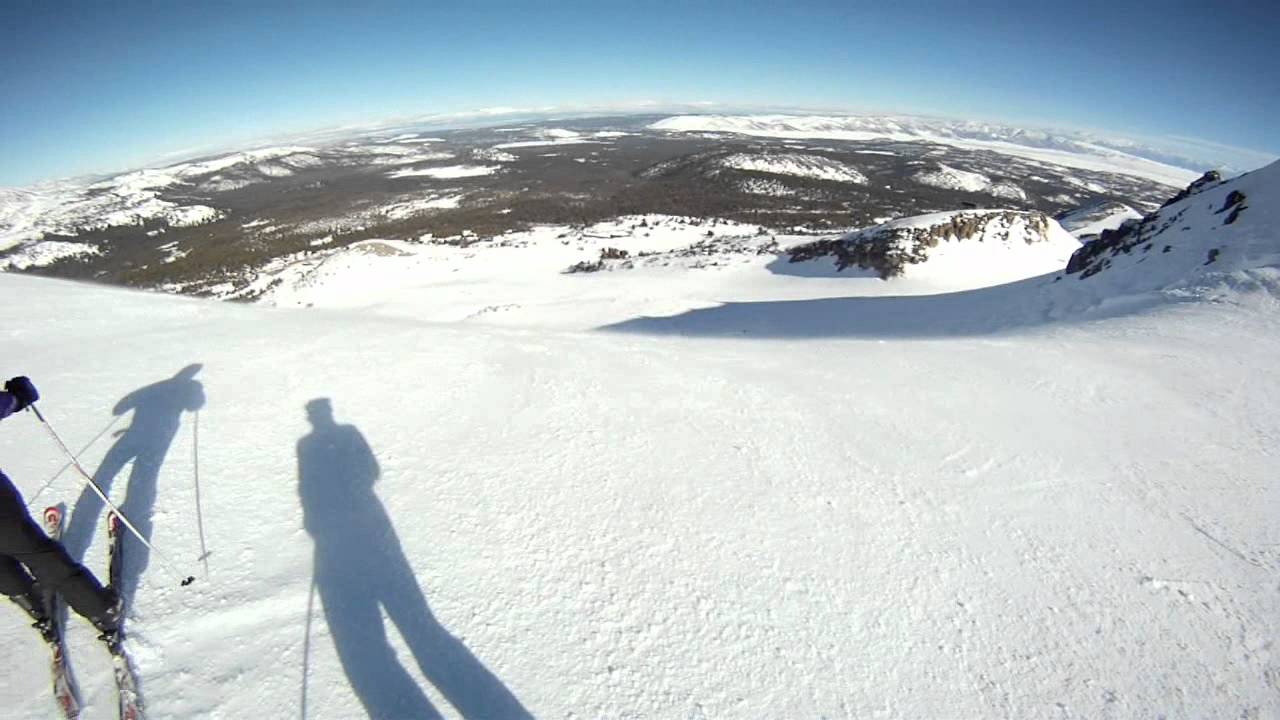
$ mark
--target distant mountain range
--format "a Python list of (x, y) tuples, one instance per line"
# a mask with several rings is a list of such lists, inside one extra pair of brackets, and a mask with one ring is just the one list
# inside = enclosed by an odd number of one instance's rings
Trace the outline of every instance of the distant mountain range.
[[(345, 131), (105, 176), (0, 191), (0, 268), (220, 297), (255, 296), (263, 291), (260, 280), (288, 262), (370, 241), (467, 245), (504, 241), (551, 227), (571, 236), (629, 217), (685, 218), (694, 223), (731, 222), (772, 235), (812, 238), (932, 213), (985, 209), (1056, 216), (1091, 208), (1124, 206), (1134, 215), (1154, 209), (1197, 173), (1077, 138), (995, 125), (901, 117), (766, 115), (634, 115), (519, 122), (504, 114), (500, 125), (447, 129), (430, 122)], [(563, 257), (563, 266), (600, 263), (596, 249), (584, 244), (576, 256)], [(700, 247), (693, 256), (715, 255), (716, 248)], [(735, 241), (736, 252), (760, 252)], [(1119, 223), (1108, 219), (1094, 233)]]

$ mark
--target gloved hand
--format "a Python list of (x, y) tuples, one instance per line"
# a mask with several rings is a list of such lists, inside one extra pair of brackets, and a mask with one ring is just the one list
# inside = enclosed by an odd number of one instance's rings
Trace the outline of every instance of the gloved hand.
[(39, 400), (39, 393), (27, 376), (17, 376), (5, 382), (4, 389), (12, 395), (18, 402), (17, 410), (22, 410)]

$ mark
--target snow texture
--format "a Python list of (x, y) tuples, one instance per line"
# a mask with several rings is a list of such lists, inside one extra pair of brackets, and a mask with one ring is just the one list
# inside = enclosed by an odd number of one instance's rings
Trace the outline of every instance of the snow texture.
[[(1280, 437), (1280, 240), (1275, 166), (1164, 207), (1156, 225), (1181, 251), (1120, 254), (1090, 278), (1046, 276), (962, 292), (907, 296), (874, 277), (808, 277), (775, 272), (767, 255), (697, 270), (677, 265), (581, 275), (545, 271), (604, 246), (675, 251), (706, 235), (743, 244), (753, 228), (655, 216), (624, 218), (570, 235), (558, 227), (464, 243), (364, 243), (358, 251), (324, 255), (312, 308), (223, 303), (0, 274), (0, 303), (13, 308), (0, 337), (41, 389), (43, 414), (174, 565), (128, 541), (129, 636), (150, 718), (241, 717), (744, 717), (1277, 717), (1280, 544), (1274, 450)], [(106, 560), (102, 516), (41, 426), (25, 412), (0, 425), (0, 459), (33, 508), (64, 500), (72, 516), (68, 541), (99, 572)], [(0, 614), (0, 699), (12, 719), (53, 717), (43, 642), (13, 607)], [(69, 651), (90, 720), (115, 716), (110, 664), (86, 622), (70, 618)], [(1235, 190), (1248, 197), (1233, 223), (1220, 210)], [(1198, 270), (1193, 253), (1219, 247), (1221, 259)], [(185, 589), (175, 575), (199, 576)]]

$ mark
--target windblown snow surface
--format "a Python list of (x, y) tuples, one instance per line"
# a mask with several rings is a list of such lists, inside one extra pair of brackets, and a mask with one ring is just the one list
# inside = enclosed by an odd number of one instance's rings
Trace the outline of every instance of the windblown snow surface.
[[(154, 557), (142, 573), (127, 621), (150, 717), (525, 717), (1273, 717), (1280, 713), (1280, 533), (1275, 449), (1280, 438), (1280, 285), (1276, 166), (1171, 204), (1173, 252), (1126, 255), (1093, 276), (1053, 274), (988, 288), (908, 297), (856, 295), (910, 281), (778, 275), (761, 259), (708, 268), (640, 266), (625, 272), (562, 274), (521, 286), (524, 300), (503, 325), (485, 321), (506, 280), (537, 269), (517, 261), (382, 293), (378, 274), (343, 287), (376, 298), (366, 306), (303, 309), (202, 301), (0, 274), (0, 299), (13, 311), (0, 332), (11, 367), (36, 379), (45, 416), (176, 565), (176, 574)], [(21, 413), (0, 427), (0, 458), (33, 507), (68, 501), (75, 524), (80, 484), (35, 418)], [(14, 607), (0, 615), (0, 697), (9, 718), (53, 717), (44, 646)], [(72, 617), (68, 645), (89, 718), (114, 717), (110, 664), (85, 623)], [(417, 314), (442, 294), (480, 313), (444, 323)], [(100, 516), (89, 514), (88, 562), (101, 570), (105, 548)], [(1229, 225), (1216, 212), (1232, 188), (1247, 194), (1247, 208)], [(139, 570), (140, 546), (129, 542), (129, 572)], [(188, 571), (200, 579), (184, 590), (173, 575)], [(1220, 247), (1220, 260), (1204, 266), (1204, 247)]]

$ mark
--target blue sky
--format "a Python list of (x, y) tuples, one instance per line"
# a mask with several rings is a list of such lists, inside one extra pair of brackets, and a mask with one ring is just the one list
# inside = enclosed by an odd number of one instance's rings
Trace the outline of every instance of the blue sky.
[(0, 185), (23, 184), (46, 178), (121, 169), (193, 148), (228, 146), (269, 135), (410, 115), (499, 106), (597, 106), (642, 101), (771, 105), (930, 114), (1110, 131), (1124, 135), (1203, 141), (1280, 155), (1280, 55), (1273, 34), (1280, 25), (1280, 5), (1274, 2), (1006, 3), (964, 2), (687, 2), (569, 3), (529, 2), (369, 3), (158, 2), (128, 3), (0, 0), (0, 99)]

